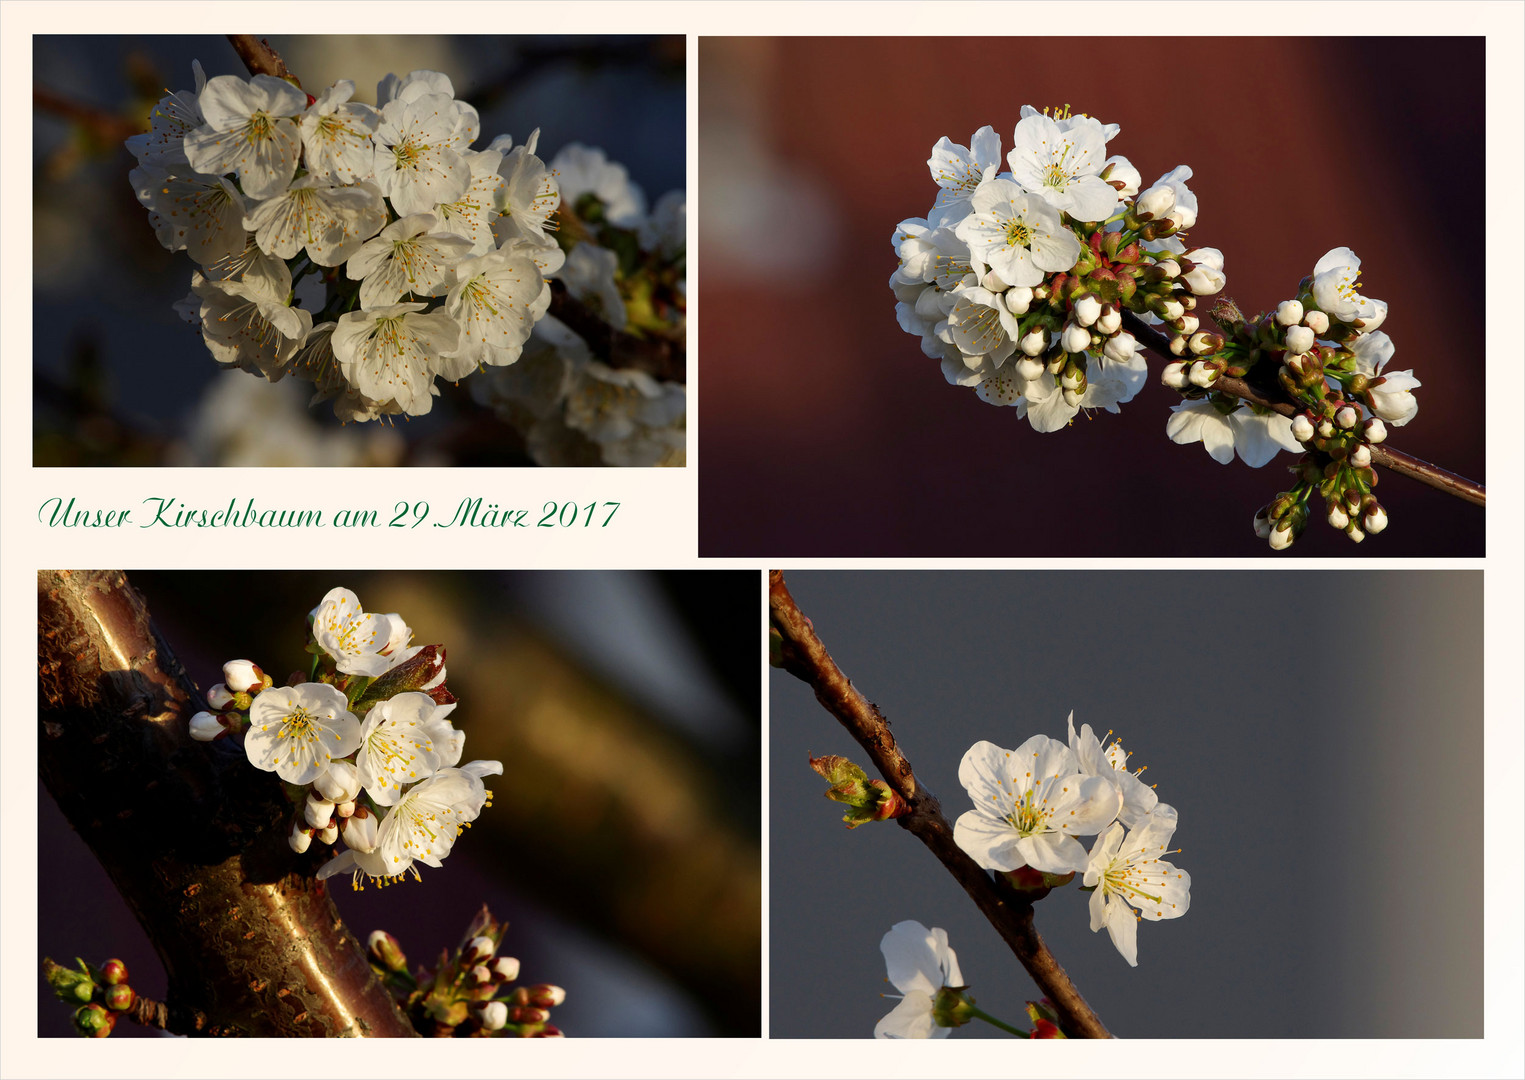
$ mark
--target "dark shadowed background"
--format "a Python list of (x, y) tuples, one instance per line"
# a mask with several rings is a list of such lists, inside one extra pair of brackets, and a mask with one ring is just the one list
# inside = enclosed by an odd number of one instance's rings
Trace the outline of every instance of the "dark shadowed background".
[[(553, 982), (569, 991), (553, 1020), (570, 1036), (758, 1036), (761, 1010), (760, 735), (756, 572), (649, 573), (129, 572), (169, 643), (203, 691), (219, 681), (226, 659), (252, 658), (279, 680), (305, 664), (305, 615), (336, 584), (354, 589), (367, 611), (398, 612), (415, 631), (414, 644), (446, 644), (449, 688), (460, 701), (451, 721), (467, 735), (463, 760), (500, 759), (506, 772), (488, 780), (494, 802), (459, 840), (441, 868), (422, 868), (422, 881), (355, 893), (343, 877), (330, 880), (339, 910), (361, 941), (379, 927), (399, 938), (412, 964), (433, 964), (442, 948), (453, 948), (483, 902), (509, 926), (500, 952), (520, 958), (524, 983)], [(93, 856), (44, 790), (40, 792), (39, 951), (58, 960), (122, 958), (135, 989), (162, 1001), (166, 979), (149, 942)], [(39, 1034), (69, 1035), (69, 1012), (39, 980)], [(115, 1036), (147, 1033), (124, 1022)], [(724, 777), (725, 798), (715, 797), (715, 777)]]
[[(1068, 712), (1103, 736), (1111, 730), (1180, 818), (1171, 859), (1192, 875), (1192, 908), (1177, 920), (1139, 924), (1137, 969), (1128, 967), (1103, 931), (1090, 933), (1086, 897), (1073, 883), (1036, 904), (1036, 926), (1104, 1023), (1120, 1038), (1481, 1037), (1483, 1024), (1483, 836), (1482, 573), (1469, 571), (1196, 573), (786, 572), (790, 590), (845, 674), (887, 717), (920, 782), (937, 794), (950, 821), (971, 806), (956, 774), (964, 751), (983, 738), (1011, 750), (1036, 733), (1064, 740)], [(879, 941), (895, 922), (912, 919), (945, 929), (980, 1008), (1013, 1023), (1038, 990), (966, 894), (920, 842), (891, 822), (847, 829), (806, 758), (823, 754), (866, 756), (804, 684), (780, 670), (770, 677), (770, 1034), (775, 1037), (867, 1037), (892, 1006)], [(1006, 1036), (976, 1022), (950, 1037)]]
[[(1263, 469), (1214, 462), (1200, 445), (1176, 446), (1163, 433), (1176, 394), (1158, 385), (1158, 361), (1144, 390), (1116, 416), (1102, 412), (1047, 436), (945, 379), (896, 321), (888, 279), (898, 263), (889, 241), (899, 221), (927, 214), (937, 190), (924, 163), (941, 135), (966, 146), (976, 128), (992, 124), (1008, 152), (1021, 105), (1064, 105), (1122, 127), (1108, 151), (1129, 157), (1147, 182), (1186, 163), (1202, 210), (1189, 243), (1224, 251), (1229, 294), (1251, 315), (1290, 297), (1326, 250), (1349, 245), (1362, 259), (1363, 294), (1388, 301), (1395, 370), (1412, 367), (1423, 384), (1417, 419), (1391, 434), (1391, 445), (1484, 483), (1484, 49), (1483, 38), (992, 38), (708, 38), (700, 40), (700, 250), (703, 257), (701, 555), (850, 556), (1267, 555), (1250, 527), (1254, 512), (1290, 484), (1285, 451)], [(1483, 555), (1483, 510), (1385, 472), (1379, 492), (1392, 526), (1358, 546), (1317, 519), (1293, 547), (1299, 556)]]
[[(196, 330), (183, 323), (170, 306), (188, 294), (194, 265), (184, 252), (171, 253), (160, 247), (127, 179), (135, 160), (122, 144), (121, 124), (142, 125), (164, 91), (194, 89), (191, 61), (199, 58), (208, 77), (248, 72), (223, 36), (38, 36), (33, 43), (38, 102), (34, 115), (34, 463), (39, 465), (364, 464), (528, 464), (518, 434), (471, 401), (469, 383), (444, 383), (432, 413), (393, 428), (377, 423), (340, 427), (328, 403), (306, 409), (311, 384), (276, 383), (217, 368)], [(685, 44), (682, 37), (630, 36), (355, 35), (274, 35), (268, 39), (311, 94), (345, 77), (357, 83), (354, 100), (374, 105), (378, 79), (422, 68), (447, 73), (458, 97), (476, 106), (482, 122), (477, 151), (501, 133), (521, 144), (538, 127), (538, 155), (548, 162), (569, 142), (601, 147), (643, 188), (649, 202), (686, 184)], [(194, 433), (198, 410), (217, 428), (233, 410), (280, 415), (284, 445), (264, 447), (253, 460), (211, 461)]]

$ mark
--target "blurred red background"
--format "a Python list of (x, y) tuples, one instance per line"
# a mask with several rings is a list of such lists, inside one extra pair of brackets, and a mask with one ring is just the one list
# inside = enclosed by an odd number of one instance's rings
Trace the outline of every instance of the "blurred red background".
[[(1122, 128), (1108, 149), (1131, 159), (1147, 183), (1181, 163), (1192, 166), (1201, 212), (1188, 244), (1224, 250), (1229, 294), (1251, 315), (1289, 297), (1326, 250), (1349, 245), (1363, 260), (1364, 295), (1388, 301), (1395, 370), (1412, 367), (1423, 385), (1417, 419), (1391, 434), (1391, 445), (1484, 483), (1484, 43), (1483, 38), (1265, 39), (984, 38), (703, 39), (700, 44), (700, 199), (702, 410), (701, 555), (792, 557), (1260, 556), (1270, 552), (1251, 530), (1253, 512), (1290, 484), (1287, 452), (1262, 469), (1215, 463), (1199, 445), (1172, 445), (1163, 430), (1176, 394), (1157, 384), (1158, 361), (1144, 390), (1117, 415), (1098, 413), (1048, 436), (946, 381), (897, 323), (888, 279), (897, 262), (889, 240), (899, 220), (926, 215), (936, 193), (924, 162), (940, 135), (964, 144), (980, 125), (994, 125), (1006, 153), (1021, 105), (1068, 105)], [(1300, 556), (1484, 555), (1484, 512), (1398, 475), (1383, 474), (1379, 492), (1392, 526), (1358, 546), (1316, 519), (1291, 551)]]

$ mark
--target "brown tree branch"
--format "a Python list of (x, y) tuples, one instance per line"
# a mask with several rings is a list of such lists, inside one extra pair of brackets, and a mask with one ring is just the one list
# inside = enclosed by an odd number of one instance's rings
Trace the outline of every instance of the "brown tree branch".
[[(1373, 464), (1384, 467), (1478, 506), (1486, 506), (1486, 491), (1483, 485), (1384, 444), (1370, 446)], [(1270, 399), (1241, 379), (1221, 376), (1213, 385), (1213, 389), (1272, 410), (1284, 416), (1294, 416), (1299, 411), (1291, 402)], [(1139, 341), (1167, 362), (1178, 359), (1170, 351), (1168, 337), (1156, 327), (1149, 325), (1133, 312), (1125, 311), (1123, 315), (1124, 326)]]
[(33, 83), (33, 106), (38, 110), (70, 121), (79, 125), (103, 145), (119, 148), (119, 144), (147, 130), (147, 125), (110, 111), (74, 100), (40, 83)]
[(548, 312), (581, 337), (595, 356), (610, 367), (636, 369), (663, 380), (679, 383), (686, 382), (685, 350), (674, 342), (643, 338), (615, 329), (570, 294), (561, 280), (551, 280), (551, 303)]
[(231, 34), (226, 36), (251, 75), (263, 74), (292, 81), (300, 88), (300, 83), (286, 66), (280, 55), (271, 47), (266, 39), (244, 34)]
[(119, 571), (41, 571), (38, 577), (39, 720), (38, 749), (41, 778), (73, 826), (95, 853), (154, 944), (170, 980), (163, 1022), (169, 1030), (206, 1035), (283, 1036), (414, 1036), (416, 1032), (371, 970), (364, 949), (348, 930), (314, 871), (330, 851), (320, 845), (301, 858), (292, 853), (284, 838), (293, 812), (276, 775), (251, 769), (238, 747), (225, 740), (204, 744), (189, 739), (187, 721), (204, 701), (151, 623), (144, 601)]
[(1068, 1035), (1092, 1038), (1112, 1037), (1034, 929), (1032, 903), (1003, 888), (955, 843), (952, 829), (933, 792), (919, 785), (910, 764), (899, 748), (882, 713), (856, 689), (837, 666), (789, 592), (781, 571), (773, 570), (769, 580), (771, 621), (784, 640), (784, 669), (811, 686), (822, 705), (841, 722), (865, 750), (888, 784), (910, 803), (910, 813), (895, 820), (924, 843), (967, 892), (1059, 1012), (1060, 1026)]

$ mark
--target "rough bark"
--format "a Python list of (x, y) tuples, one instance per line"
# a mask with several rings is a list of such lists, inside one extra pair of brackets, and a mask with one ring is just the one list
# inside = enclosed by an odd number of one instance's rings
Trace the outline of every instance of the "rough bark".
[(142, 598), (117, 571), (41, 571), (39, 575), (39, 761), (42, 780), (104, 867), (148, 934), (168, 973), (167, 1027), (183, 1034), (259, 1036), (411, 1036), (417, 1034), (371, 971), (363, 948), (341, 920), (325, 888), (312, 874), (329, 849), (294, 856), (284, 838), (293, 810), (276, 775), (252, 769), (239, 748), (225, 740), (204, 744), (189, 739), (187, 721), (205, 702), (153, 626)]

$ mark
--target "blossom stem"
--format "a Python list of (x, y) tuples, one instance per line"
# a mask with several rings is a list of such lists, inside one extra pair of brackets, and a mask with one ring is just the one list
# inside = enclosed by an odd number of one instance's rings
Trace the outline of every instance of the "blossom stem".
[(1061, 1027), (1068, 1036), (1110, 1039), (1110, 1033), (1080, 994), (1033, 926), (1033, 906), (1009, 890), (1003, 892), (989, 874), (955, 843), (953, 830), (933, 792), (919, 785), (910, 764), (900, 750), (882, 713), (854, 687), (832, 658), (790, 594), (781, 571), (772, 570), (769, 579), (771, 622), (782, 638), (782, 667), (812, 687), (818, 700), (864, 748), (887, 783), (910, 804), (910, 812), (896, 819), (932, 851), (976, 903), (1059, 1013)]
[(246, 34), (231, 34), (226, 36), (251, 75), (264, 74), (291, 81), (300, 87), (300, 84), (286, 66), (282, 58), (269, 44), (267, 40)]
[[(1486, 490), (1484, 485), (1384, 444), (1370, 446), (1372, 462), (1477, 506), (1486, 506)], [(1213, 390), (1236, 397), (1289, 417), (1300, 411), (1289, 402), (1270, 399), (1242, 379), (1223, 376), (1213, 383)], [(1145, 323), (1135, 313), (1128, 311), (1123, 314), (1124, 325), (1139, 342), (1167, 361), (1172, 360), (1167, 337), (1156, 328)]]
[(994, 1017), (975, 1006), (968, 1006), (971, 1015), (1007, 1032), (1022, 1038), (1031, 1038), (1029, 1032), (1010, 1025)]

